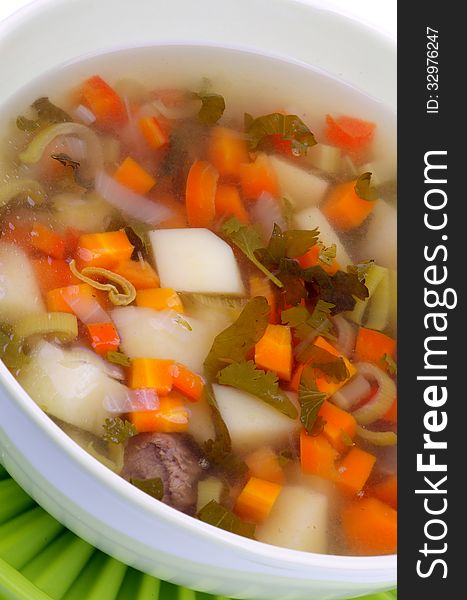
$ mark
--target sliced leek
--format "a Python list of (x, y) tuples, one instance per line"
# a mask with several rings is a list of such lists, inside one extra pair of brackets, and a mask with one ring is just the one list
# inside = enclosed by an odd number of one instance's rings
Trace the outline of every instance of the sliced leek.
[[(354, 308), (351, 312), (347, 313), (348, 318), (359, 325), (366, 324), (368, 327), (380, 330), (384, 329), (387, 325), (389, 317), (389, 274), (388, 269), (374, 264), (369, 267), (365, 280), (365, 284), (370, 295), (364, 300), (356, 299), (356, 303)], [(381, 291), (378, 290), (381, 285)], [(370, 322), (375, 325), (369, 325)]]
[(371, 444), (378, 446), (388, 446), (397, 444), (397, 434), (391, 431), (373, 431), (357, 425), (357, 434), (358, 436)]
[(22, 318), (14, 327), (14, 332), (15, 336), (22, 339), (26, 339), (32, 336), (52, 336), (64, 343), (74, 340), (78, 334), (78, 327), (76, 315), (60, 312), (50, 312), (52, 313), (36, 314)]
[(362, 362), (354, 364), (358, 374), (364, 377), (371, 382), (376, 382), (378, 386), (378, 390), (371, 400), (353, 412), (352, 413), (358, 424), (363, 425), (368, 425), (383, 417), (383, 416), (390, 408), (397, 395), (396, 383), (383, 371), (375, 365), (370, 363)]
[[(135, 300), (136, 296), (136, 289), (128, 280), (112, 271), (103, 268), (95, 267), (84, 267), (81, 272), (77, 269), (75, 261), (71, 260), (69, 267), (74, 276), (98, 290), (108, 292), (109, 299), (115, 306), (126, 306)], [(102, 277), (114, 283), (101, 283), (89, 276)], [(120, 292), (117, 286), (121, 288), (122, 292)]]
[(21, 199), (30, 199), (34, 205), (39, 205), (44, 203), (45, 197), (45, 193), (43, 187), (36, 181), (32, 179), (17, 179), (1, 185), (0, 190), (0, 208), (1, 208), (7, 205), (16, 198), (21, 197)]

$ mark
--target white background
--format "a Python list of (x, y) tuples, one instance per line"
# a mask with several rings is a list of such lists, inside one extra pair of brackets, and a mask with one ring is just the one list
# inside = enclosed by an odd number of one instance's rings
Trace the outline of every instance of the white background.
[[(310, 0), (314, 3), (334, 9), (356, 19), (360, 20), (394, 38), (396, 37), (396, 12), (397, 0)], [(31, 0), (0, 0), (0, 20), (27, 4), (31, 3)], [(137, 0), (133, 0), (136, 10), (137, 4)], [(308, 0), (300, 0), (306, 3)]]

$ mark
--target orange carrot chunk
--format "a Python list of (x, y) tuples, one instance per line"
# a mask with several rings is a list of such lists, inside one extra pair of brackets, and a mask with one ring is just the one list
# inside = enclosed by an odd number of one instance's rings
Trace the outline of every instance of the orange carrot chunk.
[(208, 149), (208, 154), (210, 162), (222, 176), (239, 178), (240, 173), (241, 164), (249, 162), (249, 156), (246, 141), (242, 135), (235, 131), (224, 127), (215, 127), (212, 132)]
[(368, 489), (368, 493), (370, 496), (374, 496), (383, 502), (389, 505), (393, 508), (397, 510), (397, 475), (391, 475), (379, 483), (372, 486)]
[(340, 478), (336, 468), (335, 462), (339, 455), (323, 434), (314, 436), (307, 434), (306, 430), (302, 429), (300, 437), (300, 448), (301, 466), (304, 473), (316, 475), (332, 481), (336, 481)]
[(130, 259), (134, 249), (127, 236), (123, 230), (111, 232), (82, 234), (79, 238), (76, 253), (76, 257), (79, 268), (89, 266), (110, 269), (115, 265), (122, 261)]
[(182, 314), (184, 311), (183, 305), (179, 295), (173, 288), (154, 288), (152, 289), (148, 289), (138, 290), (136, 296), (136, 305), (140, 307), (151, 308), (158, 310), (163, 310), (170, 309)]
[(357, 424), (355, 418), (349, 413), (341, 409), (330, 402), (326, 401), (322, 404), (318, 414), (325, 422), (323, 429), (323, 433), (334, 448), (340, 452), (343, 452), (347, 446), (345, 438), (353, 439), (356, 433), (356, 428)]
[(346, 493), (355, 494), (361, 491), (369, 477), (376, 460), (375, 456), (357, 447), (352, 447), (348, 454), (343, 458), (338, 467), (339, 477), (339, 482), (342, 488)]
[(139, 433), (150, 432), (160, 432), (164, 433), (185, 432), (188, 428), (189, 414), (182, 400), (177, 396), (172, 394), (159, 399), (160, 404), (158, 410), (140, 412), (140, 411), (131, 412), (128, 416), (130, 421), (134, 424)]
[(357, 334), (355, 350), (355, 356), (356, 360), (370, 362), (374, 363), (381, 367), (381, 361), (386, 354), (394, 359), (396, 350), (396, 340), (378, 331), (370, 329), (364, 327), (360, 327)]
[(149, 263), (144, 260), (136, 260), (126, 259), (116, 264), (112, 269), (114, 272), (128, 280), (137, 290), (153, 288), (158, 288), (160, 281), (158, 275)]
[(168, 144), (169, 140), (169, 137), (155, 117), (142, 117), (138, 123), (140, 129), (146, 141), (150, 147), (156, 150)]
[(278, 456), (270, 446), (263, 446), (245, 457), (245, 462), (249, 469), (251, 475), (258, 478), (281, 485), (285, 484), (285, 476), (283, 468), (279, 464)]
[(78, 284), (81, 282), (71, 272), (68, 264), (65, 260), (48, 257), (42, 257), (31, 260), (42, 293), (45, 294), (51, 290), (74, 284)]
[(334, 257), (330, 265), (325, 264), (319, 260), (319, 257), (321, 249), (319, 245), (315, 243), (305, 254), (301, 256), (297, 259), (301, 267), (305, 269), (306, 268), (314, 266), (320, 266), (327, 273), (332, 276), (340, 269), (340, 266)]
[(257, 199), (262, 192), (267, 192), (275, 197), (279, 197), (279, 186), (276, 174), (266, 154), (261, 153), (257, 155), (255, 162), (240, 165), (240, 181), (243, 194), (246, 199)]
[(114, 325), (110, 322), (102, 323), (87, 324), (86, 326), (90, 339), (92, 347), (96, 353), (103, 356), (110, 352), (117, 351), (120, 344), (120, 338)]
[(172, 371), (173, 375), (173, 386), (186, 397), (195, 402), (201, 399), (204, 389), (205, 382), (201, 376), (193, 372), (185, 366), (177, 362), (174, 366)]
[(363, 151), (367, 149), (373, 140), (375, 127), (374, 123), (351, 117), (343, 116), (336, 118), (327, 115), (326, 120), (327, 128), (325, 132), (327, 139), (331, 144), (339, 147), (348, 152)]
[(361, 555), (375, 555), (395, 553), (397, 548), (397, 511), (386, 504), (375, 498), (365, 498), (352, 501), (344, 508), (341, 515), (344, 534), (353, 553)]
[(127, 157), (118, 168), (113, 175), (114, 179), (122, 185), (139, 194), (143, 195), (150, 191), (154, 186), (156, 182), (155, 178), (142, 167), (131, 157)]
[(47, 255), (57, 259), (63, 259), (65, 256), (66, 246), (66, 242), (65, 238), (39, 223), (34, 223), (30, 235), (31, 244), (36, 249)]
[(89, 285), (83, 282), (82, 284), (74, 285), (53, 289), (47, 292), (46, 299), (47, 308), (49, 312), (67, 312), (71, 314), (75, 314), (73, 309), (71, 303), (80, 302), (90, 306), (95, 303), (101, 305), (101, 292), (94, 289)]
[(167, 396), (172, 389), (173, 385), (173, 377), (174, 361), (170, 360), (143, 358), (134, 358), (131, 363), (129, 381), (129, 386), (133, 389), (155, 389), (159, 396)]
[(258, 367), (267, 370), (275, 372), (279, 378), (288, 381), (291, 379), (292, 362), (292, 339), (290, 327), (283, 325), (277, 325), (269, 324), (263, 336), (255, 346), (255, 362)]
[(93, 76), (84, 82), (80, 90), (81, 100), (92, 112), (96, 118), (96, 123), (101, 126), (106, 127), (118, 126), (127, 122), (127, 113), (124, 103), (115, 91), (99, 76)]
[(321, 336), (317, 337), (313, 344), (329, 352), (335, 356), (341, 356), (347, 368), (349, 374), (348, 378), (340, 382), (329, 381), (325, 376), (319, 377), (316, 380), (316, 385), (319, 391), (325, 393), (327, 397), (331, 396), (347, 382), (356, 372), (355, 366), (333, 346)]
[(375, 206), (375, 202), (360, 198), (355, 190), (356, 180), (347, 182), (336, 185), (331, 191), (324, 203), (321, 209), (325, 216), (335, 228), (341, 231), (348, 231), (359, 227), (369, 215)]
[(205, 161), (195, 161), (191, 167), (188, 175), (186, 187), (186, 205), (188, 224), (192, 227), (212, 227), (214, 222), (216, 212), (215, 203), (215, 199), (219, 174), (217, 170), (209, 163)]
[(251, 477), (238, 497), (234, 509), (236, 514), (243, 519), (248, 521), (261, 522), (265, 520), (268, 516), (282, 489), (281, 485), (255, 477)]
[(215, 199), (215, 203), (216, 213), (218, 217), (225, 217), (234, 216), (241, 222), (247, 224), (250, 222), (249, 215), (240, 197), (239, 191), (235, 186), (223, 184), (219, 184), (217, 188)]

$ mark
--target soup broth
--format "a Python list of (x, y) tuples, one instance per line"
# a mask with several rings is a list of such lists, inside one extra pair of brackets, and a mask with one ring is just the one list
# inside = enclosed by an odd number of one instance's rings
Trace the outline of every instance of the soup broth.
[(2, 108), (0, 171), (0, 356), (31, 398), (84, 449), (146, 494), (203, 521), (267, 543), (310, 552), (366, 555), (396, 552), (396, 292), (395, 119), (386, 108), (348, 86), (314, 70), (274, 58), (218, 48), (171, 46), (125, 50), (73, 63), (32, 83)]

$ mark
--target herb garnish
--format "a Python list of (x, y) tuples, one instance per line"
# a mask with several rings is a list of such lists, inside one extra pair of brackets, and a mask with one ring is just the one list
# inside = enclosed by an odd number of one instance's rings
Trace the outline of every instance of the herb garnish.
[(272, 113), (255, 118), (251, 115), (245, 112), (244, 123), (245, 131), (249, 139), (251, 150), (261, 149), (268, 150), (270, 137), (268, 136), (278, 135), (282, 136), (282, 139), (291, 141), (291, 150), (294, 155), (299, 156), (306, 154), (307, 150), (317, 143), (313, 134), (301, 119), (296, 115), (286, 115), (279, 113)]
[(19, 116), (16, 121), (17, 127), (21, 130), (30, 132), (47, 125), (65, 122), (71, 122), (72, 118), (64, 111), (55, 105), (46, 97), (41, 97), (32, 103), (32, 108), (37, 112), (37, 119), (30, 119), (23, 116)]
[(225, 110), (225, 100), (220, 94), (212, 93), (204, 93), (201, 92), (193, 94), (193, 97), (201, 100), (202, 104), (198, 114), (198, 120), (205, 125), (213, 125), (221, 118)]
[(326, 394), (318, 390), (316, 386), (314, 369), (310, 366), (306, 365), (301, 376), (298, 395), (301, 411), (300, 419), (306, 430), (311, 435), (316, 435), (320, 433), (324, 424), (322, 420), (318, 416), (319, 411), (326, 398)]
[(255, 531), (255, 525), (243, 521), (230, 511), (214, 500), (212, 500), (199, 511), (197, 515), (198, 519), (204, 522), (215, 526), (227, 531), (253, 539)]
[(365, 172), (358, 177), (356, 181), (354, 189), (358, 197), (364, 200), (371, 201), (376, 200), (378, 196), (375, 189), (371, 185), (371, 180), (372, 172)]
[(164, 487), (163, 482), (161, 478), (145, 479), (137, 479), (131, 478), (130, 483), (136, 487), (154, 498), (158, 500), (162, 500), (164, 493)]
[(104, 432), (103, 436), (104, 441), (111, 442), (117, 444), (123, 444), (131, 437), (138, 433), (136, 428), (133, 424), (126, 420), (124, 420), (119, 417), (115, 417), (111, 418), (107, 418), (103, 424)]

